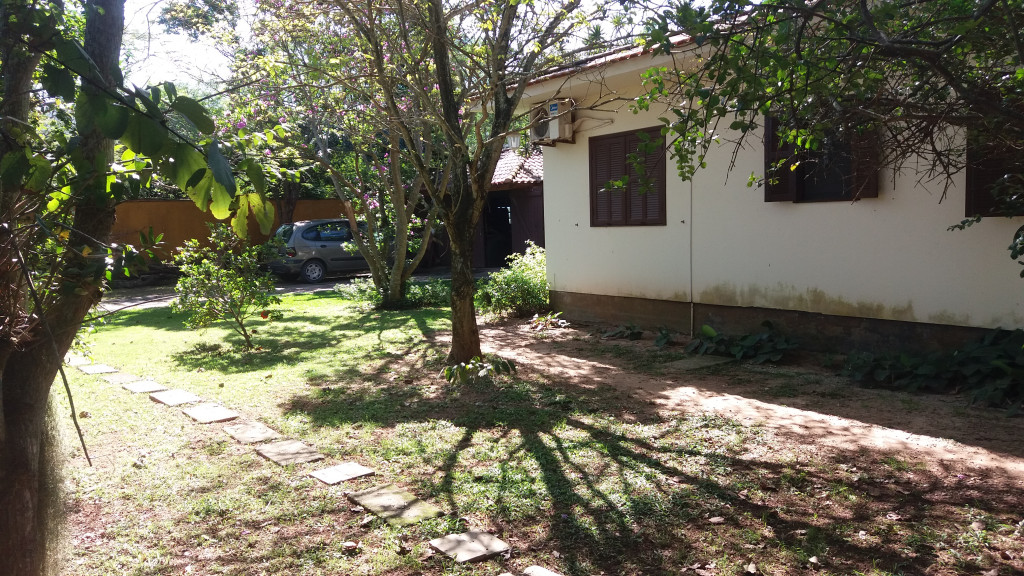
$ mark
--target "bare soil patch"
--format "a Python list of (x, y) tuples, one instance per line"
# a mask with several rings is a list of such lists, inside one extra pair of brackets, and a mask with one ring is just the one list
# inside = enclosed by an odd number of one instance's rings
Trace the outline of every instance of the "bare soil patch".
[(1024, 417), (1007, 417), (1005, 411), (970, 405), (964, 397), (917, 394), (863, 388), (827, 369), (804, 365), (755, 365), (739, 362), (686, 373), (649, 364), (642, 370), (624, 369), (625, 359), (657, 351), (651, 340), (601, 340), (593, 327), (562, 328), (537, 333), (522, 323), (510, 322), (484, 328), (481, 333), (487, 352), (514, 359), (523, 371), (542, 373), (578, 387), (610, 386), (627, 394), (644, 408), (662, 415), (709, 412), (765, 427), (787, 440), (835, 455), (872, 452), (925, 465), (932, 473), (943, 476), (986, 479), (1001, 489), (1024, 489)]

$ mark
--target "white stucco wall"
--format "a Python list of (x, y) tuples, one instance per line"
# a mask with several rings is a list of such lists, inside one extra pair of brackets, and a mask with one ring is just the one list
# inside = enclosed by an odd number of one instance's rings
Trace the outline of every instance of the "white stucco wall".
[[(990, 218), (964, 231), (946, 230), (964, 217), (963, 174), (940, 204), (941, 188), (919, 186), (917, 175), (883, 173), (879, 198), (850, 203), (764, 203), (762, 189), (746, 187), (748, 174), (762, 172), (763, 156), (759, 138), (750, 139), (731, 174), (726, 172), (733, 149), (730, 143), (715, 148), (692, 182), (682, 182), (670, 161), (667, 191), (667, 226), (590, 228), (588, 186), (589, 137), (658, 125), (664, 110), (634, 115), (622, 105), (618, 111), (581, 111), (576, 118), (576, 142), (545, 149), (545, 228), (550, 286), (557, 291), (786, 309), (842, 315), (983, 327), (1024, 328), (1024, 280), (1018, 276), (1021, 267), (1009, 259), (1006, 247), (1023, 219)], [(532, 87), (525, 102), (541, 102), (556, 90), (584, 105), (610, 93), (626, 98), (637, 95), (640, 71), (652, 63), (648, 57), (615, 64), (602, 73), (603, 88), (596, 87), (594, 71), (588, 78), (558, 79)]]

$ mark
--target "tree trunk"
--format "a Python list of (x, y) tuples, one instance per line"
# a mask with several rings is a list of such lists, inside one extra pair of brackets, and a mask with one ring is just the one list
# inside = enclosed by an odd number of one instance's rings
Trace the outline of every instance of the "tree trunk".
[(451, 273), (452, 345), (446, 360), (449, 365), (467, 362), (474, 357), (481, 356), (480, 338), (476, 321), (474, 300), (475, 284), (472, 268), (472, 252), (475, 227), (465, 225), (460, 227), (455, 220), (450, 224), (446, 220), (446, 226), (449, 236), (452, 253), (451, 260)]
[[(48, 307), (33, 310), (33, 322), (17, 348), (0, 353), (0, 398), (3, 416), (0, 434), (0, 575), (39, 576), (47, 569), (49, 528), (53, 523), (48, 515), (45, 441), (47, 409), (50, 388), (84, 316), (101, 295), (99, 287), (102, 274), (91, 274), (97, 267), (88, 265), (87, 258), (70, 256), (64, 262), (54, 283), (61, 286)], [(98, 255), (104, 254), (96, 241), (107, 241), (114, 221), (113, 203), (106, 191), (105, 171), (113, 156), (113, 143), (96, 132), (81, 134), (81, 160), (78, 164), (81, 185), (73, 191), (75, 206), (72, 236), (68, 239), (78, 253), (87, 246)], [(111, 84), (117, 71), (123, 25), (123, 0), (95, 0), (85, 4), (85, 49), (104, 76), (101, 81)], [(6, 223), (13, 228), (19, 215), (4, 212)], [(21, 301), (31, 300), (22, 294)]]
[(472, 268), (472, 253), (477, 224), (486, 198), (485, 191), (474, 189), (466, 173), (453, 180), (452, 199), (455, 203), (449, 206), (448, 214), (444, 221), (449, 236), (452, 253), (451, 257), (452, 309), (452, 345), (446, 361), (451, 365), (465, 362), (482, 355), (478, 328), (476, 322), (474, 297), (475, 293), (475, 284)]

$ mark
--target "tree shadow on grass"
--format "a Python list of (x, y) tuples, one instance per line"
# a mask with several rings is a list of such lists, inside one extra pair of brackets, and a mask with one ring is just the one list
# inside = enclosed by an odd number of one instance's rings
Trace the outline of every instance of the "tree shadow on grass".
[[(891, 491), (868, 496), (871, 488), (832, 468), (753, 457), (751, 451), (771, 455), (773, 446), (760, 444), (756, 432), (723, 418), (700, 416), (663, 421), (657, 414), (607, 388), (562, 390), (540, 383), (513, 379), (497, 381), (483, 380), (435, 396), (410, 385), (377, 382), (372, 386), (339, 386), (293, 397), (283, 407), (288, 412), (303, 412), (316, 427), (338, 427), (362, 422), (408, 435), (435, 422), (450, 422), (455, 432), (436, 453), (404, 457), (403, 468), (426, 464), (435, 471), (416, 480), (420, 491), (444, 504), (453, 515), (482, 514), (516, 542), (542, 554), (559, 551), (564, 570), (571, 574), (677, 574), (688, 565), (760, 556), (802, 572), (812, 557), (828, 555), (831, 566), (845, 572), (882, 567), (922, 574), (935, 560), (934, 554), (900, 552), (900, 535), (856, 537), (861, 527), (877, 527), (883, 510), (899, 510), (903, 525), (941, 521), (937, 501), (954, 506), (965, 505), (949, 493), (920, 494)], [(822, 500), (818, 493), (827, 490), (858, 495), (844, 503)], [(737, 435), (742, 441), (719, 442), (721, 435)], [(989, 514), (999, 508), (973, 502)], [(416, 438), (428, 453), (429, 438)]]
[(199, 344), (170, 356), (178, 365), (188, 370), (203, 369), (227, 374), (269, 370), (281, 365), (293, 365), (321, 357), (325, 349), (336, 349), (338, 353), (337, 361), (343, 366), (336, 374), (350, 377), (361, 373), (367, 359), (383, 361), (398, 354), (402, 354), (414, 344), (431, 338), (436, 330), (432, 327), (446, 320), (449, 313), (443, 309), (423, 309), (411, 311), (389, 312), (371, 311), (341, 318), (333, 318), (312, 314), (296, 314), (256, 327), (253, 339), (260, 348), (248, 352), (241, 347), (241, 336), (232, 333), (225, 341)]

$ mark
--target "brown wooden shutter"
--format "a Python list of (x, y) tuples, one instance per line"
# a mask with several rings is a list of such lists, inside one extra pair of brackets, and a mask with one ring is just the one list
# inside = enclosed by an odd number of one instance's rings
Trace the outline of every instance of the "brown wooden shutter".
[[(644, 154), (643, 159), (646, 179), (649, 186), (644, 190), (642, 179), (630, 162), (627, 167), (629, 174), (629, 204), (628, 225), (664, 225), (666, 221), (665, 208), (666, 184), (666, 169), (664, 139), (659, 127), (643, 131), (656, 146)], [(638, 134), (630, 134), (627, 138), (627, 152), (636, 153), (642, 141)]]
[(608, 182), (620, 179), (625, 174), (624, 169), (626, 149), (625, 137), (620, 136), (611, 137), (592, 137), (589, 142), (591, 221), (592, 226), (624, 225), (626, 221), (623, 190), (611, 188)]
[(851, 165), (852, 169), (850, 194), (853, 199), (870, 198), (877, 198), (879, 193), (879, 174), (881, 163), (880, 135), (877, 130), (870, 130), (860, 134), (855, 130), (851, 130), (850, 141)]
[(1013, 157), (1004, 151), (994, 150), (992, 146), (976, 145), (969, 145), (967, 149), (966, 190), (965, 215), (969, 217), (974, 215), (989, 216), (1019, 216), (1024, 215), (1019, 212), (1011, 214), (999, 210), (999, 204), (994, 194), (994, 187), (1012, 168), (1014, 161)]
[(792, 144), (783, 144), (777, 133), (778, 123), (775, 117), (769, 116), (765, 118), (764, 153), (764, 172), (765, 176), (764, 189), (764, 202), (796, 201), (797, 197), (797, 188), (802, 177), (802, 171), (798, 166), (796, 170), (791, 169), (792, 164), (788, 162), (775, 169), (776, 164), (781, 160), (792, 156), (795, 148)]

